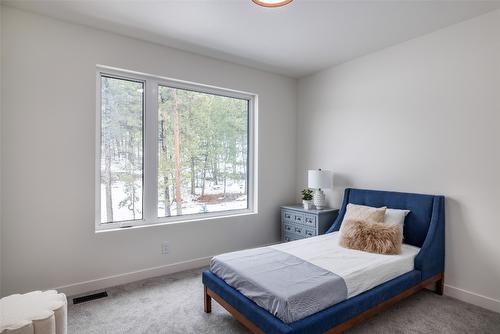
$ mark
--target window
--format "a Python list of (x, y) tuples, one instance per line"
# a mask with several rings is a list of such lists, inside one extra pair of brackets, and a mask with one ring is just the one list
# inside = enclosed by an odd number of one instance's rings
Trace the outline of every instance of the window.
[(158, 217), (232, 210), (248, 208), (247, 195), (248, 115), (248, 100), (239, 99), (164, 86), (159, 86), (159, 107), (158, 120), (159, 124), (158, 205)]
[(104, 229), (171, 222), (256, 212), (254, 187), (256, 162), (254, 157), (255, 95), (228, 90), (99, 67), (97, 73), (97, 105), (98, 109), (97, 126), (98, 149), (96, 203), (96, 229)]
[(101, 130), (100, 180), (101, 208), (100, 223), (127, 221), (131, 220), (142, 219), (143, 159), (143, 126), (144, 104), (144, 83), (136, 81), (111, 77), (103, 75), (101, 79)]

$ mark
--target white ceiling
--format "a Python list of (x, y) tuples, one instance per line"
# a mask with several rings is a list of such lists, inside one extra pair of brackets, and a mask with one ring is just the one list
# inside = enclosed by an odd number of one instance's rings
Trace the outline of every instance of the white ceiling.
[(336, 1), (294, 0), (290, 5), (280, 8), (265, 8), (254, 5), (250, 0), (199, 0), (113, 1), (109, 0), (93, 1), (3, 1), (7, 5), (82, 24), (217, 58), (295, 77), (303, 76), (377, 50), (384, 48), (490, 11), (500, 7), (500, 1)]

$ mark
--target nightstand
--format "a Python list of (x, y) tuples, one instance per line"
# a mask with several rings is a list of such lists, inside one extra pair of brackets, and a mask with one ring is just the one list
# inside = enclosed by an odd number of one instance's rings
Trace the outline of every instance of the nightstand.
[(286, 242), (324, 234), (333, 223), (337, 217), (339, 209), (307, 210), (303, 209), (302, 205), (294, 205), (290, 206), (281, 206), (281, 235), (282, 241)]

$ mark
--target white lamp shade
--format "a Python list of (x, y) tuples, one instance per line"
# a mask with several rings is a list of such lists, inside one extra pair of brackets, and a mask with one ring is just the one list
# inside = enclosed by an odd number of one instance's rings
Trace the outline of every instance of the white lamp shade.
[(308, 170), (308, 187), (314, 189), (327, 189), (332, 187), (333, 185), (333, 175), (331, 171), (327, 170)]

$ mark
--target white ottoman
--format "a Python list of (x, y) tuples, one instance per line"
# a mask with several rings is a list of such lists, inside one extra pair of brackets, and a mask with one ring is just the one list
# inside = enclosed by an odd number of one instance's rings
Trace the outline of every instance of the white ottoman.
[(15, 294), (0, 299), (0, 334), (67, 334), (67, 301), (65, 295), (54, 290), (44, 291), (35, 291), (24, 294)]

